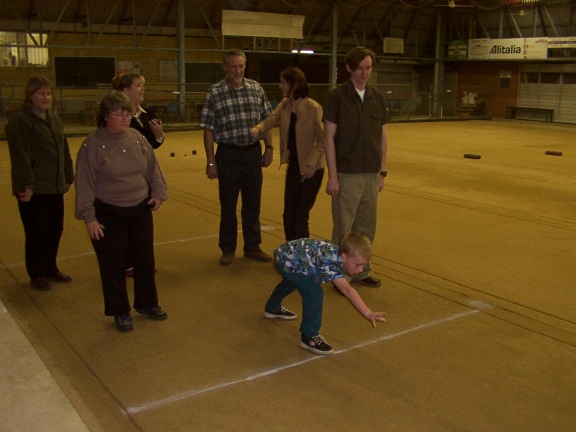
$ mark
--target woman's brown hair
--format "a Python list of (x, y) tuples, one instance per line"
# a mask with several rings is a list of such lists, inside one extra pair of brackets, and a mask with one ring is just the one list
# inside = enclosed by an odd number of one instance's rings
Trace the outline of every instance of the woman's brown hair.
[(100, 101), (98, 106), (97, 117), (97, 126), (102, 127), (106, 126), (106, 118), (110, 112), (119, 110), (126, 111), (130, 113), (132, 112), (132, 105), (128, 97), (125, 93), (118, 91), (113, 91), (104, 96)]
[(112, 79), (112, 88), (117, 91), (123, 91), (127, 88), (131, 87), (136, 79), (144, 80), (143, 76), (137, 73), (128, 73), (117, 76)]
[(29, 79), (29, 80), (25, 88), (25, 94), (24, 103), (30, 105), (32, 104), (31, 100), (31, 96), (43, 88), (47, 88), (51, 89), (52, 85), (49, 80), (43, 77), (33, 77)]
[(293, 99), (306, 98), (309, 93), (309, 88), (306, 79), (305, 75), (301, 69), (295, 67), (291, 67), (282, 71), (280, 75), (282, 79), (283, 79), (289, 84)]

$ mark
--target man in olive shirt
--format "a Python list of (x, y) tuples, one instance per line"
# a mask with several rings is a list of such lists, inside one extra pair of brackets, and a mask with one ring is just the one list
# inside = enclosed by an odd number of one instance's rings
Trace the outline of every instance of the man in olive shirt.
[[(367, 85), (376, 55), (369, 49), (362, 47), (355, 47), (346, 54), (345, 61), (350, 77), (346, 82), (330, 92), (324, 105), (323, 116), (325, 131), (325, 153), (329, 175), (327, 187), (327, 192), (332, 198), (333, 232), (331, 241), (337, 244), (344, 235), (351, 232), (363, 233), (373, 242), (376, 230), (378, 193), (383, 189), (387, 172), (385, 168), (387, 148), (387, 139), (385, 127), (388, 116), (384, 95), (375, 88)], [(361, 274), (355, 276), (351, 279), (372, 287), (380, 287), (381, 281), (371, 276), (371, 267), (369, 262)]]

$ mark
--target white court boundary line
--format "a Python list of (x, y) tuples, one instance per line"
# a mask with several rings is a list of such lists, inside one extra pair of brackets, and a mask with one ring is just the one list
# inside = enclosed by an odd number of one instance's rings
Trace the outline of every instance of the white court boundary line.
[[(179, 243), (194, 241), (218, 237), (220, 234), (211, 234), (211, 235), (192, 237), (161, 242), (154, 243), (154, 246), (158, 246)], [(79, 254), (66, 256), (64, 257), (58, 258), (58, 261), (65, 261), (83, 257), (88, 256), (95, 255), (95, 251)], [(2, 267), (7, 269), (12, 268), (24, 266), (26, 264), (23, 262), (14, 263), (2, 265)], [(276, 229), (273, 226), (265, 225), (261, 225), (261, 231), (272, 231)], [(242, 234), (242, 229), (237, 232)]]
[[(201, 388), (187, 391), (168, 397), (156, 400), (139, 406), (127, 407), (126, 410), (128, 414), (136, 414), (160, 407), (205, 393), (233, 386), (239, 384), (275, 374), (288, 369), (294, 368), (312, 361), (317, 360), (331, 356), (314, 356), (304, 360), (279, 367), (263, 371), (244, 378)], [(376, 344), (424, 329), (429, 328), (472, 315), (480, 312), (480, 310), (475, 309), (468, 311), (425, 323), (399, 332), (383, 336), (367, 342), (362, 343), (343, 349), (334, 351), (334, 355), (341, 354)]]
[[(154, 246), (165, 245), (186, 242), (194, 241), (209, 238), (218, 237), (218, 233), (213, 235), (202, 236), (196, 237), (186, 238), (154, 243)], [(65, 261), (83, 257), (95, 255), (94, 251), (79, 254), (62, 257), (57, 259), (57, 261)], [(3, 267), (7, 269), (26, 265), (24, 262), (19, 262), (17, 263), (5, 264)]]

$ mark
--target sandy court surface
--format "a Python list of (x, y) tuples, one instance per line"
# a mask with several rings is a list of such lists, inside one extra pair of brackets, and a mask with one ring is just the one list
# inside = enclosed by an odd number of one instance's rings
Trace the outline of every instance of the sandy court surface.
[[(279, 279), (274, 267), (241, 258), (241, 233), (236, 261), (229, 268), (218, 265), (219, 208), (217, 182), (206, 179), (202, 132), (170, 132), (157, 155), (169, 185), (169, 199), (155, 216), (157, 273), (160, 302), (170, 316), (164, 323), (135, 316), (135, 330), (126, 335), (116, 331), (111, 319), (104, 316), (97, 262), (83, 224), (73, 218), (74, 194), (67, 194), (65, 230), (59, 257), (60, 268), (74, 278), (73, 283), (44, 293), (30, 289), (23, 263), (23, 232), (14, 199), (10, 197), (9, 159), (6, 143), (0, 141), (0, 190), (4, 205), (0, 236), (0, 297), (90, 431), (365, 431), (377, 429), (389, 431), (567, 431), (576, 429), (576, 323), (575, 258), (576, 244), (576, 125), (497, 120), (390, 124), (387, 184), (379, 199), (379, 224), (373, 251), (373, 269), (384, 285), (378, 289), (356, 287), (373, 310), (386, 310), (389, 322), (373, 328), (330, 285), (326, 285), (322, 333), (335, 349), (335, 355), (323, 359), (298, 348), (298, 322), (267, 321), (262, 315), (264, 302)], [(276, 152), (274, 165), (265, 170), (262, 211), (263, 249), (269, 252), (283, 242), (282, 216), (284, 171)], [(331, 238), (330, 201), (322, 186), (309, 226), (314, 237)], [(284, 305), (301, 314), (300, 296), (295, 292)], [(82, 138), (71, 138), (74, 157)], [(546, 150), (562, 151), (562, 156), (545, 155)], [(466, 153), (479, 154), (481, 159), (464, 159)]]

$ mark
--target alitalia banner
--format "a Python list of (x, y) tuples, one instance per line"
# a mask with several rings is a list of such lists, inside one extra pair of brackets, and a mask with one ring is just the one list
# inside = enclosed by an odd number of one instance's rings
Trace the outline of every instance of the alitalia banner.
[(468, 41), (468, 60), (506, 60), (547, 59), (548, 38), (543, 37), (541, 38), (525, 38), (503, 39), (472, 39)]

